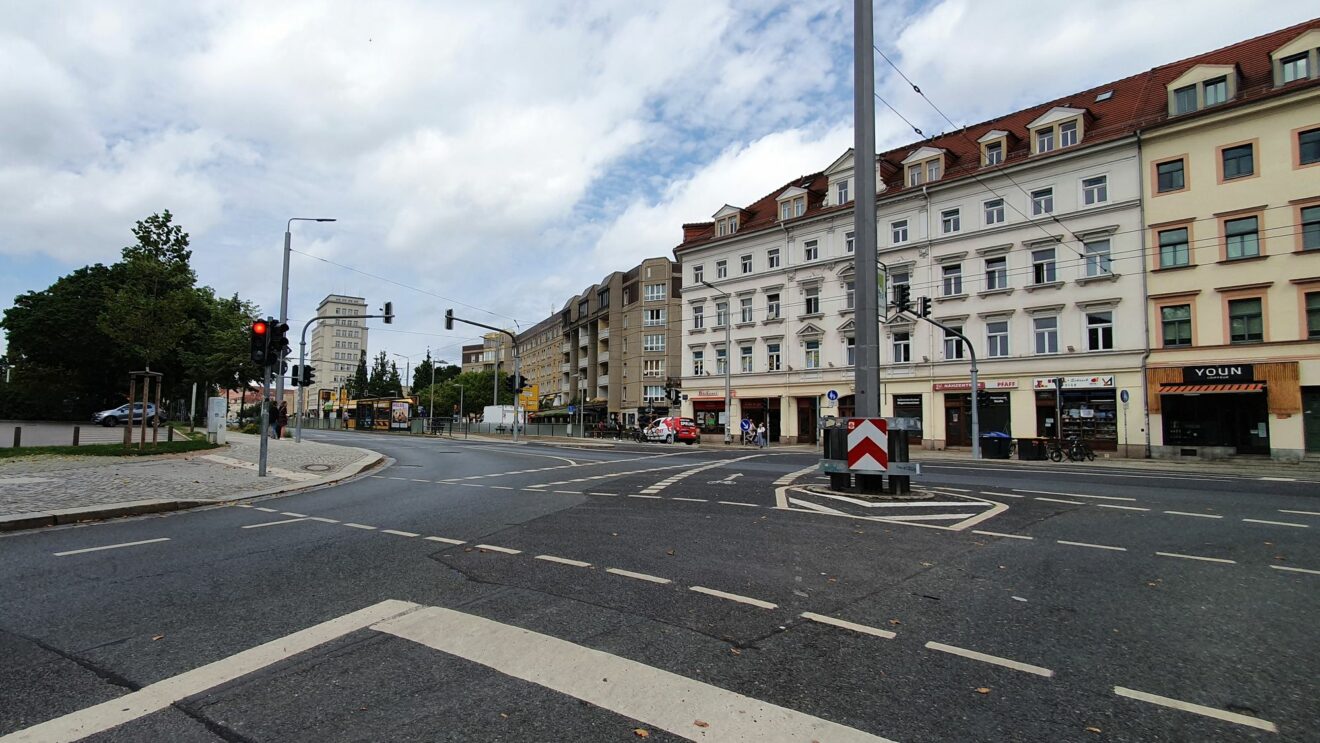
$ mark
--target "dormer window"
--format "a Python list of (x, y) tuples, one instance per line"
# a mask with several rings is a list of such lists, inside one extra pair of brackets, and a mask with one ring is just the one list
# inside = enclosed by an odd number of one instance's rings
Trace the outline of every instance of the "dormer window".
[(990, 144), (986, 145), (984, 152), (985, 165), (995, 165), (1003, 162), (1003, 142), (995, 142)]
[(1036, 151), (1038, 154), (1054, 150), (1054, 129), (1051, 127), (1036, 133)]
[(836, 202), (838, 205), (847, 204), (850, 200), (849, 189), (849, 180), (844, 180), (836, 183)]
[(1060, 147), (1074, 146), (1077, 142), (1078, 126), (1075, 120), (1060, 124), (1058, 128), (1059, 142)]
[(1228, 95), (1227, 77), (1220, 77), (1213, 80), (1210, 80), (1203, 83), (1203, 98), (1206, 107), (1221, 104), (1227, 101)]
[(1309, 76), (1308, 69), (1309, 55), (1306, 53), (1301, 53), (1281, 60), (1282, 83), (1287, 83), (1308, 78)]
[(1315, 78), (1320, 67), (1320, 28), (1311, 28), (1297, 36), (1281, 47), (1271, 52), (1274, 82), (1277, 87), (1294, 82)]
[(715, 236), (720, 237), (732, 235), (737, 232), (740, 224), (741, 209), (727, 204), (712, 216), (715, 222)]
[(981, 147), (981, 161), (984, 166), (994, 166), (1004, 162), (1008, 146), (1008, 132), (1001, 130), (991, 130), (980, 137), (977, 141)]
[(1056, 106), (1027, 125), (1032, 134), (1033, 154), (1044, 154), (1059, 148), (1074, 146), (1081, 141), (1083, 133), (1085, 109)]
[(1197, 94), (1196, 85), (1184, 87), (1174, 91), (1174, 114), (1177, 115), (1188, 113), (1196, 110), (1197, 106)]
[(781, 222), (804, 215), (806, 210), (806, 192), (803, 188), (795, 186), (787, 189), (777, 197), (779, 205), (779, 218)]
[(1237, 77), (1237, 69), (1232, 65), (1197, 65), (1184, 73), (1167, 86), (1169, 112), (1171, 116), (1183, 115), (1212, 106), (1223, 104), (1232, 99), (1236, 93)]
[(944, 151), (940, 149), (931, 147), (922, 147), (907, 157), (903, 162), (906, 172), (905, 180), (909, 186), (917, 186), (924, 183), (936, 181), (941, 178), (944, 168)]

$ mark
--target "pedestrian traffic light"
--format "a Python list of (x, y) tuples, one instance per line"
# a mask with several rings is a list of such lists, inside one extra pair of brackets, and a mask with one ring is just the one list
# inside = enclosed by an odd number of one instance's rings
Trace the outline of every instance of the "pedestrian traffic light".
[(931, 298), (927, 296), (923, 296), (918, 299), (916, 315), (919, 317), (928, 317), (931, 313)]
[(263, 320), (254, 320), (250, 328), (250, 353), (251, 361), (265, 367), (268, 354), (269, 332), (269, 324)]
[(312, 386), (315, 380), (315, 368), (311, 365), (303, 365), (300, 370), (301, 374), (300, 386), (307, 387)]
[(392, 302), (387, 301), (384, 305), (384, 324), (392, 324), (394, 319), (393, 307)]
[(296, 387), (300, 385), (300, 366), (296, 364), (292, 366), (290, 376), (290, 385)]
[(907, 312), (911, 310), (910, 290), (910, 286), (906, 284), (894, 284), (894, 302), (896, 309), (900, 312)]
[(445, 316), (445, 330), (453, 330), (454, 324), (454, 314), (452, 308), (446, 311)]

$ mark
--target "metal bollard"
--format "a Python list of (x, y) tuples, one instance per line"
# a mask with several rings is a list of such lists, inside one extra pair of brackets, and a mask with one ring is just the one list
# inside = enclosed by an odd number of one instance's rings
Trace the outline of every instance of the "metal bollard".
[[(893, 463), (909, 461), (909, 444), (907, 431), (898, 427), (888, 432), (889, 461)], [(900, 476), (890, 475), (889, 480), (889, 492), (894, 495), (906, 495), (911, 493), (910, 476)]]
[(80, 441), (80, 426), (74, 426), (73, 430), (72, 443), (73, 446), (78, 446)]
[(14, 430), (13, 439), (13, 448), (20, 448), (21, 442), (21, 426), (15, 426)]
[(173, 442), (174, 431), (172, 426), (167, 426), (167, 442)]

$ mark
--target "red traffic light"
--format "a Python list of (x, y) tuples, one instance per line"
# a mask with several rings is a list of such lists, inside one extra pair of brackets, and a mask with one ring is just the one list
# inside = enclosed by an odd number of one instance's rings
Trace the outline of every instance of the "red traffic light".
[(267, 324), (263, 321), (257, 321), (253, 323), (252, 328), (253, 333), (257, 335), (265, 335), (267, 331)]

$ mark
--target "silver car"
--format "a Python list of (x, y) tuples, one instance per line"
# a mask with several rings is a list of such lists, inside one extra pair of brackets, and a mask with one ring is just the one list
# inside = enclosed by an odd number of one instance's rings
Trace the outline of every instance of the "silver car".
[[(134, 403), (132, 407), (132, 414), (130, 419), (130, 406), (126, 404), (116, 408), (97, 412), (92, 417), (92, 422), (108, 427), (116, 426), (121, 422), (140, 422), (143, 417), (143, 403)], [(149, 423), (154, 426), (160, 423), (155, 404), (147, 403), (146, 408), (146, 413)]]

